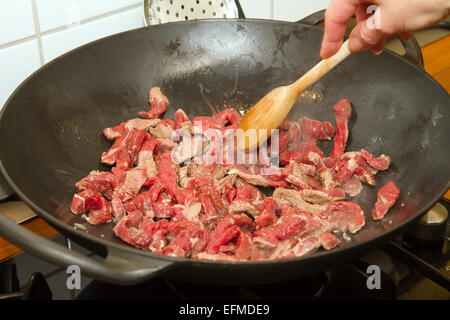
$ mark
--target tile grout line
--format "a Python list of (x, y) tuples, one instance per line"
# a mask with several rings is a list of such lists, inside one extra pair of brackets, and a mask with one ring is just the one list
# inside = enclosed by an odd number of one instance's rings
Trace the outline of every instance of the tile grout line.
[(31, 2), (33, 14), (35, 29), (38, 47), (40, 62), (41, 66), (44, 65), (44, 55), (40, 30), (40, 26), (39, 15), (38, 13), (36, 0), (32, 0)]
[[(0, 49), (4, 49), (10, 47), (32, 40), (36, 39), (42, 44), (41, 40), (42, 36), (45, 36), (62, 31), (72, 28), (72, 26), (68, 26), (66, 25), (54, 28), (46, 31), (40, 32), (40, 28), (39, 19), (37, 15), (37, 20), (35, 18), (35, 26), (36, 34), (31, 36), (13, 41), (6, 43), (0, 45)], [(111, 16), (121, 13), (133, 10), (134, 9), (142, 7), (142, 3), (140, 3), (118, 9), (105, 13), (96, 16), (81, 20), (78, 26), (82, 25)], [(36, 0), (32, 0), (32, 4), (35, 4)], [(38, 25), (36, 25), (36, 21), (38, 21)], [(35, 7), (33, 6), (33, 12)], [(35, 13), (37, 14), (37, 9)]]
[(11, 47), (17, 45), (33, 40), (37, 38), (37, 34), (30, 36), (16, 40), (2, 44), (0, 45), (0, 49), (3, 49)]

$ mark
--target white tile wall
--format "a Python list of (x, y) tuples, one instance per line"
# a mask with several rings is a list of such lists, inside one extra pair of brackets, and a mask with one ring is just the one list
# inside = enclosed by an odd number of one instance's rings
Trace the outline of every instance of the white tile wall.
[(240, 0), (240, 3), (246, 17), (247, 18), (271, 19), (272, 19), (272, 0)]
[(273, 0), (273, 15), (274, 19), (278, 20), (289, 21), (297, 21), (315, 12), (326, 8), (331, 0)]
[(98, 0), (94, 1), (90, 0), (36, 0), (40, 23), (41, 31), (46, 31), (70, 24), (77, 20), (84, 20), (90, 18), (132, 5), (139, 4), (142, 0)]
[(20, 83), (40, 66), (40, 61), (37, 40), (32, 40), (0, 50), (0, 106), (3, 106), (9, 96)]
[(0, 0), (0, 45), (6, 43), (22, 38), (26, 38), (35, 34), (35, 28), (32, 8), (30, 0)]
[[(42, 65), (69, 50), (86, 43), (112, 34), (143, 26), (141, 0), (0, 0), (0, 110), (11, 93), (27, 76)], [(240, 0), (244, 12), (248, 18), (256, 18), (295, 21), (304, 17), (317, 10), (324, 9), (330, 0)]]
[(131, 10), (98, 20), (67, 29), (59, 32), (50, 34), (42, 37), (42, 44), (45, 63), (62, 54), (71, 49), (75, 48), (84, 44), (109, 35), (128, 30), (143, 27), (144, 23), (142, 17), (142, 10), (139, 8)]

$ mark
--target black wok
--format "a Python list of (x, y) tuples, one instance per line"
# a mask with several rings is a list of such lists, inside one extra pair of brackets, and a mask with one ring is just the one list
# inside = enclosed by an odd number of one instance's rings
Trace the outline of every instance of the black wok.
[[(78, 216), (72, 215), (68, 210), (75, 183), (95, 168), (106, 170), (100, 163), (100, 156), (110, 145), (102, 135), (101, 130), (136, 116), (137, 112), (147, 108), (146, 95), (150, 87), (159, 85), (172, 103), (165, 117), (172, 117), (175, 110), (181, 107), (191, 116), (211, 115), (214, 110), (231, 107), (245, 110), (272, 89), (295, 79), (317, 63), (322, 29), (300, 24), (253, 20), (211, 20), (198, 22), (176, 23), (135, 30), (103, 39), (75, 50), (51, 62), (29, 77), (12, 95), (0, 115), (0, 168), (7, 181), (18, 195), (42, 217), (64, 234), (105, 258), (96, 260), (77, 254), (24, 230), (0, 215), (0, 234), (35, 254), (62, 265), (78, 264), (84, 273), (98, 279), (125, 284), (141, 282), (161, 272), (184, 280), (223, 284), (267, 282), (293, 278), (319, 271), (359, 255), (371, 248), (382, 244), (403, 230), (434, 204), (449, 186), (450, 167), (449, 163), (450, 113), (448, 94), (429, 76), (416, 66), (389, 52), (377, 57), (370, 53), (354, 54), (301, 96), (289, 117), (295, 119), (302, 115), (315, 119), (334, 122), (332, 108), (339, 99), (351, 98), (355, 110), (350, 123), (348, 150), (366, 149), (376, 154), (385, 153), (392, 157), (392, 167), (377, 176), (377, 188), (366, 187), (356, 200), (367, 214), (367, 225), (349, 241), (345, 241), (338, 248), (295, 259), (257, 262), (213, 262), (165, 257), (129, 247), (112, 234), (112, 225), (88, 226), (86, 231), (74, 228), (74, 224), (85, 222)], [(378, 188), (393, 179), (401, 188), (400, 199), (381, 223), (372, 221), (370, 214)]]

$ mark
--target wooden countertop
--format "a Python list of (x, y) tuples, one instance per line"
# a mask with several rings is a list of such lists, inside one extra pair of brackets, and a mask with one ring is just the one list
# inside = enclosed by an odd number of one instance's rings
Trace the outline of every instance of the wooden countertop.
[[(450, 89), (450, 36), (449, 36), (434, 42), (422, 48), (423, 56), (424, 58), (425, 70), (437, 80), (449, 93)], [(37, 217), (22, 224), (22, 226), (44, 237), (50, 238), (55, 236), (59, 233), (38, 216)], [(21, 251), (21, 249), (15, 246), (4, 239), (0, 237), (0, 262), (12, 257)], [(450, 200), (450, 189), (445, 196), (449, 202)]]

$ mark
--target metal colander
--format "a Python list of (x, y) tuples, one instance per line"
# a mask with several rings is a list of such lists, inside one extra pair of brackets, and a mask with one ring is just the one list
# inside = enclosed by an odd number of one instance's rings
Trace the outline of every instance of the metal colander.
[(144, 10), (145, 22), (147, 26), (170, 22), (216, 18), (239, 18), (239, 13), (238, 6), (234, 0), (144, 0)]

